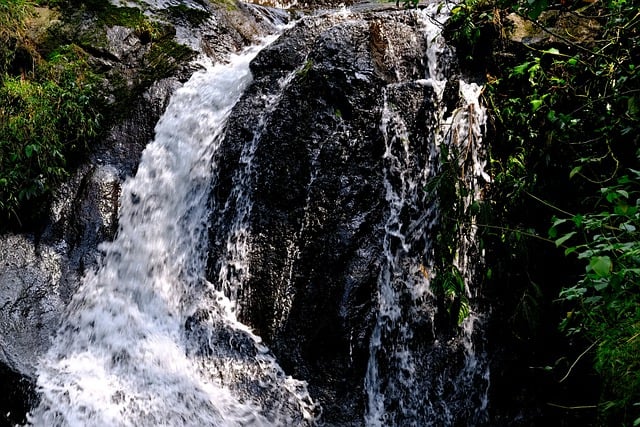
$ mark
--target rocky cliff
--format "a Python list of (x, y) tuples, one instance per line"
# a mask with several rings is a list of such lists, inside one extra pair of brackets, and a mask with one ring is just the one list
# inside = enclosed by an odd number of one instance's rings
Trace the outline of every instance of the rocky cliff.
[[(374, 381), (392, 424), (427, 422), (433, 409), (462, 423), (482, 423), (487, 401), (482, 401), (488, 383), (486, 366), (468, 366), (475, 338), (466, 341), (454, 336), (455, 322), (442, 329), (435, 326), (437, 308), (427, 287), (433, 249), (426, 231), (436, 229), (435, 199), (422, 190), (440, 167), (435, 124), (441, 118), (434, 111), (454, 111), (464, 103), (458, 94), (458, 75), (451, 50), (441, 46), (426, 55), (437, 34), (425, 30), (427, 15), (377, 5), (359, 6), (340, 12), (316, 12), (300, 20), (257, 56), (251, 65), (254, 81), (231, 114), (221, 148), (214, 158), (215, 186), (211, 191), (210, 241), (207, 279), (233, 301), (238, 317), (266, 342), (287, 375), (309, 382), (309, 393), (323, 408), (322, 420), (328, 425), (361, 426), (368, 406), (366, 384)], [(68, 37), (89, 40), (95, 61), (127, 94), (126, 103), (113, 94), (113, 125), (72, 178), (58, 190), (48, 216), (34, 232), (5, 234), (0, 241), (0, 350), (0, 362), (11, 384), (36, 400), (32, 387), (35, 364), (45, 350), (85, 271), (94, 268), (100, 255), (99, 243), (116, 235), (121, 183), (136, 170), (141, 151), (153, 135), (153, 128), (173, 91), (193, 72), (192, 54), (174, 56), (155, 51), (145, 32), (97, 21), (97, 12), (83, 10), (75, 23), (62, 28)], [(168, 40), (220, 62), (286, 17), (282, 13), (244, 5), (195, 4), (141, 6), (163, 23)], [(401, 321), (392, 321), (380, 306), (380, 282), (388, 269), (394, 277)], [(27, 406), (20, 395), (1, 410), (10, 422), (21, 422)], [(428, 393), (435, 403), (416, 409), (414, 401), (405, 408), (401, 403), (420, 393)], [(371, 343), (376, 322), (387, 328)], [(185, 325), (187, 331), (199, 329), (196, 316)], [(451, 371), (456, 379), (445, 384), (439, 376)], [(395, 345), (388, 353), (376, 346)], [(402, 200), (395, 202), (395, 192), (403, 192)], [(406, 378), (416, 377), (416, 390)], [(455, 373), (469, 369), (469, 377)], [(414, 365), (401, 365), (409, 357)], [(452, 406), (439, 402), (450, 398)], [(463, 387), (452, 383), (467, 380)]]

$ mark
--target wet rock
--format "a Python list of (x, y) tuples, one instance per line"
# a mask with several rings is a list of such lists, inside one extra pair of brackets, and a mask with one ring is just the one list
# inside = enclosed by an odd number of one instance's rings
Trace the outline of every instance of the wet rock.
[(551, 47), (555, 45), (564, 45), (570, 48), (574, 44), (588, 45), (597, 39), (601, 26), (596, 19), (581, 16), (577, 14), (555, 10), (547, 10), (542, 13), (537, 20), (533, 21), (525, 18), (515, 13), (510, 14), (506, 16), (507, 37), (513, 42), (520, 43), (542, 49)]
[[(385, 149), (380, 124), (384, 88), (401, 80), (425, 78), (425, 40), (412, 13), (368, 13), (305, 18), (257, 56), (251, 66), (255, 80), (230, 117), (226, 137), (216, 162), (218, 169), (217, 185), (212, 194), (211, 252), (208, 279), (222, 287), (240, 276), (247, 278), (237, 297), (240, 320), (250, 325), (272, 350), (287, 374), (308, 381), (310, 394), (323, 406), (323, 421), (330, 425), (362, 425), (365, 395), (363, 387), (369, 354), (369, 340), (375, 317), (376, 294), (384, 231), (385, 199), (383, 155)], [(236, 229), (247, 230), (248, 272), (223, 268), (230, 258), (229, 245), (239, 243), (231, 237)], [(428, 95), (421, 85), (412, 99), (419, 106)], [(251, 200), (250, 212), (245, 211), (246, 196)], [(256, 147), (248, 152), (245, 148), (254, 141)]]
[(136, 54), (144, 43), (136, 34), (133, 29), (117, 25), (112, 27), (107, 27), (106, 32), (107, 46), (107, 53), (113, 57), (118, 61), (123, 61), (127, 56), (131, 56)]
[(23, 425), (26, 420), (25, 414), (29, 409), (31, 405), (37, 401), (34, 384), (30, 379), (8, 368), (4, 364), (0, 363), (0, 395), (2, 395), (2, 399), (0, 399), (0, 426), (10, 426)]

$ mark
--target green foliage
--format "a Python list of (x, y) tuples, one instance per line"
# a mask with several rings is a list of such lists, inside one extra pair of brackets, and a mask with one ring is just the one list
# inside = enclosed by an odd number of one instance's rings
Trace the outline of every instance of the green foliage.
[(306, 79), (309, 72), (313, 67), (314, 64), (312, 59), (307, 59), (301, 68), (300, 68), (296, 71), (296, 75), (298, 79), (302, 80)]
[[(490, 79), (484, 94), (492, 110), (495, 129), (491, 150), (492, 188), (489, 196), (493, 219), (483, 238), (492, 245), (490, 251), (512, 260), (499, 259), (493, 280), (512, 280), (509, 276), (521, 275), (510, 283), (530, 283), (518, 289), (517, 309), (529, 313), (543, 309), (544, 294), (560, 295), (560, 302), (568, 313), (561, 326), (572, 343), (597, 342), (594, 368), (603, 382), (599, 425), (629, 425), (634, 422), (640, 423), (637, 404), (640, 400), (640, 357), (638, 337), (640, 321), (640, 281), (638, 221), (638, 167), (640, 155), (640, 83), (638, 79), (639, 38), (638, 25), (640, 18), (635, 2), (609, 0), (571, 11), (571, 15), (598, 20), (601, 27), (589, 41), (569, 38), (566, 33), (555, 35), (557, 43), (525, 49), (507, 66), (486, 70)], [(553, 273), (548, 272), (551, 256), (538, 245), (546, 227), (543, 220), (560, 211), (561, 219), (555, 219), (549, 237), (572, 258)], [(509, 3), (507, 12), (515, 12), (533, 21), (548, 7), (545, 0)], [(513, 319), (524, 317), (524, 313), (514, 313)], [(592, 196), (600, 188), (600, 197)], [(533, 235), (538, 239), (521, 239)], [(568, 211), (582, 212), (572, 216)]]
[(452, 324), (459, 325), (470, 315), (470, 304), (464, 279), (455, 261), (458, 256), (460, 237), (465, 232), (464, 225), (472, 222), (475, 205), (469, 209), (465, 209), (465, 199), (468, 193), (463, 177), (464, 169), (461, 165), (461, 156), (454, 147), (450, 148), (443, 144), (440, 152), (441, 164), (439, 173), (427, 186), (426, 191), (435, 197), (441, 211), (448, 214), (441, 216), (434, 244), (434, 273), (430, 288), (446, 310)]
[(470, 314), (470, 304), (466, 292), (465, 282), (459, 269), (450, 262), (445, 266), (446, 261), (441, 259), (441, 264), (437, 268), (436, 274), (433, 280), (431, 287), (435, 294), (444, 300), (447, 311), (450, 318), (459, 326)]
[(165, 37), (155, 42), (149, 51), (145, 56), (144, 61), (147, 66), (142, 75), (142, 80), (146, 83), (150, 83), (159, 79), (170, 75), (177, 70), (179, 64), (193, 57), (195, 53), (191, 48), (176, 42), (173, 39)]
[(449, 20), (449, 28), (453, 30), (455, 43), (459, 46), (463, 45), (466, 47), (472, 46), (480, 39), (480, 28), (486, 20), (491, 21), (492, 17), (489, 10), (485, 9), (489, 2), (482, 0), (465, 0), (452, 8)]
[(13, 60), (17, 49), (24, 47), (28, 44), (25, 36), (27, 31), (27, 20), (34, 15), (33, 5), (29, 2), (25, 0), (0, 0), (0, 80)]
[(68, 156), (84, 148), (86, 141), (95, 135), (98, 129), (98, 117), (93, 106), (94, 87), (96, 78), (84, 60), (84, 54), (75, 46), (65, 46), (53, 54), (48, 62), (42, 62), (37, 68), (34, 78), (26, 79), (21, 76), (5, 76), (0, 87), (0, 163), (0, 212), (3, 217), (16, 216), (21, 203), (42, 196), (67, 175), (66, 167)]
[[(629, 420), (633, 414), (640, 419), (640, 412), (634, 405), (640, 403), (640, 171), (630, 170), (630, 174), (620, 177), (615, 184), (601, 189), (601, 198), (597, 206), (598, 210), (568, 218), (555, 219), (549, 237), (556, 238), (556, 245), (566, 247), (565, 254), (575, 254), (584, 264), (585, 270), (581, 279), (574, 285), (563, 289), (559, 297), (573, 308), (562, 322), (561, 327), (569, 335), (580, 334), (598, 343), (595, 360), (595, 368), (605, 380), (606, 387), (602, 408), (607, 418), (614, 416)], [(566, 232), (558, 234), (563, 227)]]
[[(0, 0), (0, 218), (3, 227), (14, 223), (37, 207), (46, 207), (45, 198), (69, 173), (100, 130), (100, 122), (118, 120), (129, 102), (154, 81), (174, 73), (180, 64), (195, 55), (191, 49), (174, 41), (175, 29), (170, 25), (150, 20), (140, 8), (115, 6), (107, 0), (40, 0), (38, 4), (60, 9), (60, 19), (50, 20), (51, 13), (37, 14), (33, 4), (23, 0)], [(124, 78), (118, 67), (91, 68), (86, 51), (99, 50), (107, 46), (107, 28), (118, 25), (133, 29), (143, 45), (141, 71), (133, 77)], [(205, 18), (177, 5), (167, 13), (181, 14), (188, 19)], [(108, 72), (109, 88), (102, 85)], [(107, 98), (112, 99), (108, 109), (103, 101)], [(42, 29), (42, 20), (49, 26)], [(90, 29), (85, 23), (91, 20)]]

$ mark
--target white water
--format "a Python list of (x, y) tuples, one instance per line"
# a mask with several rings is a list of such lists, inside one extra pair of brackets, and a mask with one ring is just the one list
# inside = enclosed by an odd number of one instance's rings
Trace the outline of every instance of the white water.
[[(104, 255), (98, 270), (88, 274), (70, 305), (51, 348), (39, 365), (37, 380), (42, 402), (29, 416), (29, 423), (38, 426), (228, 426), (301, 424), (312, 419), (312, 404), (304, 383), (286, 377), (266, 348), (242, 325), (237, 322), (227, 299), (204, 280), (208, 216), (207, 201), (212, 179), (212, 158), (223, 137), (226, 118), (250, 81), (249, 62), (266, 43), (231, 58), (228, 65), (208, 65), (205, 71), (196, 73), (174, 96), (156, 128), (156, 138), (144, 151), (137, 174), (122, 185), (118, 238), (101, 246)], [(247, 375), (254, 381), (247, 383)]]
[(234, 211), (230, 229), (226, 239), (224, 252), (217, 261), (218, 268), (218, 283), (224, 294), (229, 298), (233, 305), (232, 310), (237, 313), (239, 294), (250, 277), (249, 266), (249, 256), (252, 250), (250, 243), (249, 228), (250, 215), (253, 208), (253, 202), (251, 197), (253, 189), (253, 161), (258, 144), (267, 125), (267, 119), (279, 102), (285, 89), (295, 77), (298, 70), (294, 70), (278, 82), (278, 89), (273, 93), (263, 97), (263, 107), (256, 119), (256, 123), (253, 127), (253, 137), (251, 141), (243, 146), (239, 162), (240, 167), (235, 172), (233, 178), (233, 189), (222, 211)]
[[(486, 415), (489, 370), (485, 354), (476, 351), (474, 343), (481, 334), (481, 316), (474, 312), (473, 301), (476, 293), (469, 287), (475, 270), (469, 255), (475, 250), (475, 227), (463, 227), (454, 263), (462, 273), (466, 283), (466, 294), (472, 302), (470, 315), (460, 326), (457, 336), (440, 343), (434, 320), (436, 308), (430, 286), (434, 261), (430, 240), (439, 216), (448, 214), (439, 211), (436, 203), (429, 200), (424, 188), (439, 173), (440, 149), (443, 144), (463, 154), (457, 159), (465, 187), (470, 190), (460, 209), (467, 209), (471, 202), (481, 198), (481, 189), (488, 180), (482, 157), (482, 127), (486, 119), (485, 112), (479, 101), (482, 87), (459, 80), (459, 107), (450, 113), (441, 105), (447, 81), (446, 56), (450, 54), (441, 35), (441, 26), (448, 18), (448, 11), (436, 3), (416, 13), (416, 20), (423, 24), (426, 43), (427, 72), (426, 79), (392, 85), (386, 89), (380, 127), (385, 140), (384, 169), (388, 217), (385, 225), (384, 258), (378, 282), (378, 313), (370, 344), (370, 356), (365, 382), (368, 399), (364, 423), (369, 426), (401, 426), (452, 425), (463, 416), (468, 420), (483, 421)], [(405, 112), (395, 106), (388, 96), (395, 88), (414, 84), (433, 88), (433, 100), (437, 107), (433, 113), (434, 127), (430, 129), (429, 149), (419, 148), (411, 139)], [(429, 348), (416, 348), (424, 338), (416, 338), (416, 334), (431, 336), (434, 340)], [(461, 352), (465, 361), (456, 366), (455, 357)]]

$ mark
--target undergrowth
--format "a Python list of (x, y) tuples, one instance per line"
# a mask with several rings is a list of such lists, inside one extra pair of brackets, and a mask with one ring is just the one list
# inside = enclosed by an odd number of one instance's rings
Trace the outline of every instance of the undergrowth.
[[(614, 0), (552, 4), (546, 0), (515, 1), (466, 0), (454, 8), (447, 34), (458, 45), (461, 58), (488, 78), (484, 97), (492, 112), (491, 172), (493, 181), (488, 203), (492, 221), (484, 226), (484, 240), (492, 245), (495, 263), (490, 270), (493, 281), (508, 283), (502, 290), (514, 296), (511, 327), (521, 336), (531, 336), (543, 327), (545, 313), (552, 313), (567, 341), (583, 350), (564, 358), (569, 361), (590, 360), (601, 382), (600, 400), (575, 406), (597, 410), (593, 420), (599, 425), (640, 425), (640, 251), (638, 231), (640, 142), (640, 83), (638, 75), (640, 56), (640, 14), (636, 1)], [(505, 23), (509, 13), (544, 33), (547, 42), (515, 44), (508, 39), (509, 28)], [(557, 31), (542, 22), (549, 16), (577, 20), (582, 27), (591, 26), (589, 37), (574, 37), (570, 31)], [(480, 61), (471, 59), (486, 40), (515, 53), (511, 56)], [(567, 361), (569, 376), (590, 375)], [(560, 270), (548, 271), (550, 265), (562, 266)]]

